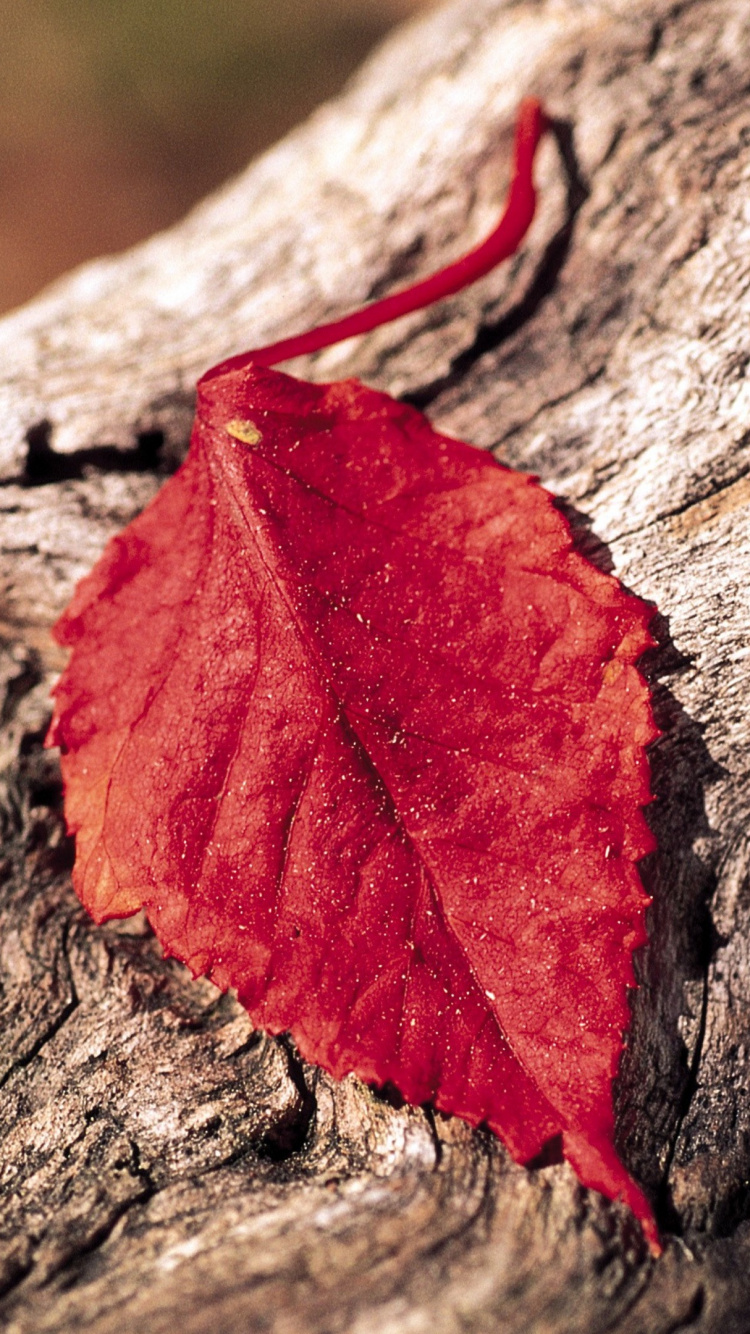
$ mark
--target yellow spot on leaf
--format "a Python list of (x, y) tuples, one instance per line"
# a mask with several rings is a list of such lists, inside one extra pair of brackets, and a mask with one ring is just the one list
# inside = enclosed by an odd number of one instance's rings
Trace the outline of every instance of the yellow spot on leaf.
[(262, 438), (262, 434), (258, 429), (253, 421), (240, 419), (233, 419), (226, 423), (226, 431), (234, 438), (249, 445), (254, 445), (260, 442)]

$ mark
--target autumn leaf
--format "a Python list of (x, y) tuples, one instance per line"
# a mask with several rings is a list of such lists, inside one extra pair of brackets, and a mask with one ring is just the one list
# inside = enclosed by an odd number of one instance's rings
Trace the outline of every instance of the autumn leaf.
[(575, 551), (567, 523), (535, 479), (500, 467), (490, 456), (434, 432), (420, 412), (352, 381), (316, 387), (267, 368), (247, 353), (203, 377), (189, 459), (141, 516), (109, 546), (56, 628), (74, 655), (57, 688), (51, 743), (61, 746), (68, 827), (77, 837), (74, 887), (97, 922), (144, 908), (164, 949), (238, 994), (258, 1028), (292, 1034), (303, 1056), (341, 1077), (349, 1072), (494, 1129), (518, 1161), (531, 1162), (555, 1136), (584, 1184), (627, 1201), (658, 1248), (652, 1210), (614, 1152), (612, 1090), (628, 1022), (633, 950), (645, 942), (645, 905), (636, 862), (655, 846), (641, 809), (650, 799), (646, 745), (656, 736), (647, 687), (637, 669), (653, 610)]

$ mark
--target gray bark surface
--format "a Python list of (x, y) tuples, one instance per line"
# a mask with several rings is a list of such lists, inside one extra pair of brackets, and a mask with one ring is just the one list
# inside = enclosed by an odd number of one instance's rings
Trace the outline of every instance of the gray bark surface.
[[(405, 1334), (750, 1331), (750, 729), (747, 704), (750, 603), (750, 8), (741, 0), (457, 0), (391, 38), (342, 96), (170, 231), (126, 255), (88, 266), (0, 324), (1, 723), (0, 1140), (0, 1319), (12, 1334), (78, 1331), (207, 1334)], [(339, 1084), (301, 1062), (290, 1043), (254, 1034), (244, 1010), (162, 955), (141, 918), (95, 928), (73, 897), (56, 756), (42, 750), (50, 686), (61, 663), (48, 629), (108, 537), (139, 511), (187, 448), (195, 376), (218, 358), (334, 316), (444, 262), (489, 228), (503, 197), (515, 104), (534, 91), (558, 120), (540, 155), (541, 208), (522, 255), (450, 302), (292, 368), (315, 380), (353, 375), (421, 405), (435, 424), (537, 474), (566, 503), (585, 551), (659, 608), (658, 645), (647, 661), (662, 736), (651, 752), (658, 851), (642, 867), (654, 903), (617, 1095), (619, 1145), (627, 1165), (653, 1197), (665, 1236), (665, 1254), (654, 1262), (627, 1210), (581, 1188), (567, 1165), (519, 1168), (491, 1135), (425, 1109), (400, 1108), (351, 1078)]]

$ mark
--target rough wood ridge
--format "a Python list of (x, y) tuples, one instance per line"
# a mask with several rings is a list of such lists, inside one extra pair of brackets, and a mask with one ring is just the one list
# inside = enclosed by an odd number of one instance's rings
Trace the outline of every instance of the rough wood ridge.
[[(121, 258), (90, 265), (0, 325), (0, 433), (2, 756), (0, 1175), (0, 1317), (11, 1334), (74, 1331), (210, 1334), (398, 1334), (743, 1332), (750, 1329), (750, 735), (747, 680), (750, 640), (750, 15), (746, 0), (457, 0), (388, 41), (343, 96), (172, 230)], [(572, 509), (586, 548), (661, 610), (660, 645), (650, 660), (663, 736), (653, 749), (654, 821), (661, 847), (643, 871), (655, 903), (618, 1095), (621, 1153), (655, 1200), (669, 1241), (655, 1264), (626, 1211), (582, 1191), (566, 1166), (515, 1167), (493, 1137), (427, 1111), (400, 1108), (350, 1079), (339, 1086), (301, 1063), (288, 1043), (259, 1038), (234, 1002), (164, 960), (140, 920), (94, 929), (71, 894), (56, 759), (41, 749), (56, 661), (47, 629), (107, 537), (140, 509), (185, 450), (195, 376), (219, 357), (334, 315), (444, 261), (485, 230), (500, 206), (514, 107), (524, 92), (538, 93), (559, 121), (540, 161), (543, 207), (521, 258), (453, 301), (300, 367), (315, 379), (351, 373), (420, 404), (439, 427), (493, 449), (504, 462), (536, 472)]]

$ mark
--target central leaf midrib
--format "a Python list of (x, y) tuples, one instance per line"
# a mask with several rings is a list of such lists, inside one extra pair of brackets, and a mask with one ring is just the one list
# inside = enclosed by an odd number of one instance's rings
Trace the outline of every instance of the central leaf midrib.
[[(295, 584), (293, 576), (282, 579), (270, 565), (263, 552), (257, 529), (248, 521), (242, 499), (237, 493), (234, 481), (228, 469), (221, 468), (208, 449), (209, 466), (218, 468), (220, 477), (225, 479), (231, 503), (235, 509), (242, 528), (247, 532), (268, 577), (289, 615), (301, 646), (312, 666), (321, 686), (333, 700), (337, 712), (344, 715), (363, 755), (387, 797), (394, 821), (402, 831), (423, 867), (439, 910), (444, 929), (455, 941), (472, 982), (480, 995), (503, 1042), (507, 1045), (514, 1059), (558, 1120), (565, 1119), (549, 1100), (534, 1074), (518, 1054), (510, 1037), (504, 1030), (494, 1009), (487, 1004), (486, 990), (482, 985), (460, 936), (450, 922), (438, 888), (435, 875), (417, 838), (410, 831), (386, 779), (373, 759), (330, 676), (326, 665), (300, 618), (294, 600), (286, 590), (285, 583)], [(273, 551), (279, 563), (287, 563), (284, 553), (272, 542)], [(262, 523), (263, 516), (259, 516), (258, 528), (271, 529), (271, 525)], [(286, 473), (298, 486), (303, 485), (292, 474)], [(358, 515), (362, 522), (367, 522), (363, 515)]]

